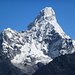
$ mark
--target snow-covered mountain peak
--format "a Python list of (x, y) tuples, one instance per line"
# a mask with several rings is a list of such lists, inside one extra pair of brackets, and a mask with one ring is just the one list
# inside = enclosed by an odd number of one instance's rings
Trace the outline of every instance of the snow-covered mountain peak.
[(42, 9), (38, 16), (35, 18), (35, 20), (28, 25), (28, 30), (32, 29), (33, 26), (34, 28), (35, 24), (37, 27), (38, 23), (40, 24), (41, 23), (46, 23), (51, 22), (49, 23), (53, 22), (57, 22), (56, 19), (54, 10), (50, 7), (45, 7), (47, 8)]
[(55, 16), (55, 14), (54, 10), (50, 7), (48, 7), (44, 8), (42, 11), (41, 9), (41, 13), (45, 14), (44, 15), (44, 18), (50, 17), (49, 18), (53, 16)]
[(8, 34), (8, 32), (11, 33), (15, 33), (16, 30), (12, 30), (11, 28), (6, 28), (8, 29), (5, 29), (1, 32), (4, 33)]
[(11, 28), (7, 28), (7, 30), (13, 30)]
[(36, 16), (36, 20), (42, 19), (51, 20), (49, 21), (53, 20), (56, 21), (55, 14), (54, 10), (50, 7), (47, 7), (42, 10), (41, 11), (37, 17)]
[[(27, 31), (23, 31), (21, 32), (15, 31), (9, 28), (4, 30), (0, 36), (2, 40), (0, 43), (0, 47), (5, 54), (6, 54), (8, 58), (9, 57), (11, 61), (15, 66), (16, 63), (16, 67), (20, 67), (18, 68), (25, 70), (25, 72), (29, 74), (29, 73), (33, 73), (35, 71), (35, 67), (37, 67), (37, 68), (43, 64), (46, 64), (53, 60), (54, 58), (62, 54), (66, 54), (75, 52), (75, 42), (68, 36), (67, 36), (59, 25), (56, 20), (55, 14), (52, 8), (51, 7), (47, 7), (42, 10), (41, 11), (39, 15), (35, 18), (35, 20), (28, 25), (28, 29)], [(27, 70), (31, 68), (32, 69), (31, 71)]]
[[(42, 9), (38, 16), (35, 18), (35, 20), (31, 22), (30, 24), (28, 25), (28, 30), (30, 30), (30, 31), (37, 31), (40, 30), (40, 31), (45, 31), (49, 29), (50, 32), (54, 30), (56, 33), (60, 34), (60, 35), (62, 38), (71, 38), (69, 36), (65, 35), (64, 31), (62, 29), (59, 25), (56, 20), (55, 13), (54, 10), (51, 7), (46, 7), (46, 8), (44, 8), (43, 10)], [(65, 35), (65, 36), (64, 35)]]
[[(28, 30), (31, 30), (31, 29), (34, 30), (35, 29), (38, 30), (39, 28), (42, 27), (42, 26), (45, 27), (46, 25), (50, 25), (52, 27), (53, 26), (55, 28), (54, 26), (55, 24), (54, 23), (57, 23), (57, 21), (56, 21), (55, 13), (54, 10), (51, 7), (46, 7), (46, 8), (44, 8), (43, 10), (42, 9), (38, 16), (35, 18), (35, 20), (31, 22), (28, 26)], [(57, 24), (56, 24), (57, 25)], [(58, 28), (59, 29), (59, 28)]]

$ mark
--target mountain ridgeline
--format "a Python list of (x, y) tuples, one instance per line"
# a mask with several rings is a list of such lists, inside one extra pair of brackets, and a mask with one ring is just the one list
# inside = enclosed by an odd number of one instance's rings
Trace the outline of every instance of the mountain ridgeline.
[(54, 58), (54, 60), (48, 64), (42, 67), (32, 75), (75, 75), (75, 53), (71, 54), (64, 55)]
[(48, 64), (49, 62), (53, 61), (54, 58), (59, 56), (67, 54), (71, 54), (75, 52), (75, 41), (70, 38), (70, 37), (66, 35), (64, 31), (62, 29), (57, 22), (55, 15), (55, 14), (54, 10), (50, 7), (47, 7), (43, 9), (35, 19), (35, 20), (31, 22), (28, 26), (28, 30), (26, 31), (19, 32), (15, 30), (10, 29), (12, 28), (5, 29), (1, 32), (0, 37), (0, 52), (1, 52), (10, 60), (11, 64), (12, 64), (19, 69), (23, 73), (27, 73), (25, 74), (31, 75), (44, 65)]

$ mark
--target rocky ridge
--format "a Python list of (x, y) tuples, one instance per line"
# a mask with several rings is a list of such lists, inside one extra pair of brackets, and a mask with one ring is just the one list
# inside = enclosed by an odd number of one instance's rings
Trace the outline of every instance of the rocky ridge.
[(75, 75), (75, 53), (71, 54), (68, 54), (62, 55), (58, 57), (54, 58), (54, 60), (48, 64), (42, 67), (33, 74), (34, 75)]

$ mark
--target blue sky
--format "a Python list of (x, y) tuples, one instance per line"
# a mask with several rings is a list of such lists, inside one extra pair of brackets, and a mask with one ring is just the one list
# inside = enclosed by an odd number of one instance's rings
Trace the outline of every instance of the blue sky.
[(30, 22), (34, 20), (39, 13), (40, 11), (41, 10), (46, 7), (52, 7), (56, 14), (57, 21), (67, 35), (68, 35), (73, 39), (75, 40), (75, 1), (73, 0), (6, 0), (8, 1), (4, 0), (0, 0), (0, 33), (3, 29), (7, 29), (8, 27), (14, 30), (21, 31), (27, 30), (27, 27)]

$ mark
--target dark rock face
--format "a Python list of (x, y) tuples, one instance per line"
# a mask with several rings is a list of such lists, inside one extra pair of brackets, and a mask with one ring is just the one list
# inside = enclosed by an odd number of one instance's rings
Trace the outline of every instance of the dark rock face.
[(24, 75), (29, 75), (27, 74), (23, 73), (25, 74), (21, 74)]
[[(6, 56), (7, 55), (4, 55), (1, 51), (0, 54), (0, 75), (22, 75), (22, 72), (17, 68), (12, 65), (10, 61)], [(25, 75), (26, 75), (26, 74), (25, 73)]]
[(57, 57), (50, 63), (44, 66), (34, 73), (33, 75), (75, 75), (75, 53), (72, 54), (64, 55)]

